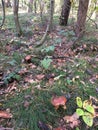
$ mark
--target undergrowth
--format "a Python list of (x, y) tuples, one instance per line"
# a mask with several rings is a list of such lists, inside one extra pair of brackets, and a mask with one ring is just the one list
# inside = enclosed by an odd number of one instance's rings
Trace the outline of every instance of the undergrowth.
[[(96, 92), (96, 89), (98, 85), (97, 76), (94, 80), (93, 77), (98, 74), (98, 61), (95, 60), (96, 52), (83, 50), (75, 53), (77, 54), (70, 59), (64, 61), (64, 65), (59, 67), (54, 67), (53, 61), (54, 62), (55, 62), (53, 58), (50, 66), (48, 66), (48, 70), (45, 69), (41, 64), (41, 60), (48, 56), (48, 57), (54, 54), (55, 48), (55, 46), (60, 44), (62, 41), (62, 37), (63, 37), (67, 37), (67, 41), (70, 41), (71, 38), (74, 39), (74, 32), (70, 30), (65, 31), (64, 29), (61, 29), (58, 33), (61, 37), (55, 37), (52, 40), (49, 36), (48, 42), (51, 41), (53, 42), (47, 44), (47, 48), (46, 45), (43, 50), (42, 55), (37, 55), (37, 57), (33, 57), (31, 60), (31, 64), (32, 63), (38, 67), (35, 69), (30, 68), (30, 66), (25, 62), (24, 57), (27, 55), (33, 55), (33, 49), (28, 48), (21, 45), (22, 40), (27, 40), (28, 36), (25, 31), (26, 30), (31, 33), (29, 34), (30, 38), (32, 38), (33, 31), (36, 30), (35, 32), (35, 38), (40, 29), (38, 28), (36, 29), (34, 24), (33, 25), (32, 19), (36, 21), (39, 19), (37, 18), (33, 19), (33, 17), (31, 13), (29, 17), (30, 21), (28, 21), (28, 16), (27, 16), (23, 19), (25, 15), (26, 14), (21, 14), (19, 18), (23, 28), (25, 35), (21, 38), (23, 39), (19, 39), (18, 38), (19, 42), (14, 41), (11, 43), (11, 47), (15, 48), (15, 46), (17, 50), (13, 49), (9, 52), (8, 52), (4, 49), (2, 49), (6, 46), (5, 42), (1, 45), (0, 46), (3, 51), (3, 54), (0, 53), (0, 66), (2, 66), (2, 70), (6, 73), (7, 71), (7, 76), (4, 77), (7, 78), (15, 78), (16, 75), (16, 77), (15, 81), (17, 81), (17, 89), (13, 90), (13, 92), (6, 94), (6, 93), (1, 97), (0, 98), (0, 102), (4, 105), (0, 108), (1, 110), (6, 109), (10, 109), (11, 113), (13, 114), (13, 118), (7, 121), (3, 120), (2, 119), (2, 123), (4, 127), (12, 127), (16, 130), (40, 130), (38, 127), (39, 122), (44, 122), (44, 123), (49, 125), (50, 126), (55, 127), (59, 126), (59, 120), (63, 118), (63, 116), (67, 115), (71, 115), (75, 112), (76, 108), (75, 100), (77, 96), (81, 97), (84, 100), (88, 99), (90, 95), (91, 96), (98, 98), (98, 89)], [(37, 74), (51, 75), (53, 74), (55, 75), (55, 79), (53, 83), (49, 85), (49, 80), (48, 76), (39, 82), (37, 83), (26, 83), (23, 81), (24, 76), (19, 77), (18, 76), (19, 80), (17, 80), (18, 71), (14, 71), (26, 67), (30, 70), (28, 71), (27, 75), (33, 75), (33, 77)], [(64, 96), (68, 99), (66, 104), (67, 108), (68, 109), (64, 110), (61, 107), (57, 110), (52, 106), (51, 101), (51, 97), (55, 94), (59, 96)], [(80, 48), (81, 44), (82, 42), (86, 45), (92, 45), (93, 43), (97, 43), (97, 39), (90, 36), (90, 38), (86, 37), (82, 39), (77, 43)], [(15, 31), (14, 28), (14, 24), (12, 24), (13, 15), (9, 15), (6, 19), (6, 23), (3, 29), (6, 27), (13, 32)], [(92, 126), (94, 127), (89, 128), (89, 130), (97, 130), (97, 126)], [(87, 128), (84, 124), (79, 128), (82, 130)], [(55, 16), (55, 20), (53, 20), (58, 24), (57, 20), (58, 16)], [(7, 84), (6, 89), (9, 87)], [(52, 53), (48, 52), (52, 50)], [(39, 22), (38, 20), (38, 24), (36, 26), (38, 26)], [(37, 38), (41, 37), (39, 35)], [(87, 56), (87, 53), (89, 57), (85, 57)], [(45, 50), (45, 54), (44, 56), (44, 52)], [(53, 44), (53, 46), (50, 45)], [(18, 50), (17, 48), (18, 45)]]

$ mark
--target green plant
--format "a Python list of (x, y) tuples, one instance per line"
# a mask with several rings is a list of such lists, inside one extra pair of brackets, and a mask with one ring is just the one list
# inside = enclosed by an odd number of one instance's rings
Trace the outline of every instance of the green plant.
[(17, 62), (15, 63), (20, 64), (22, 59), (22, 55), (17, 52), (14, 52), (13, 55), (13, 59)]
[(49, 58), (45, 58), (41, 61), (41, 65), (46, 69), (48, 69), (52, 61), (53, 60)]
[(52, 45), (47, 47), (43, 49), (42, 48), (42, 53), (44, 51), (48, 53), (49, 52), (53, 52), (55, 48), (55, 47), (56, 46)]
[(4, 76), (4, 80), (3, 78), (5, 84), (6, 84), (12, 81), (13, 80), (15, 80), (19, 81), (21, 77), (19, 77), (21, 76), (14, 72), (11, 72), (13, 73), (9, 73), (5, 78)]
[(90, 128), (93, 124), (93, 122), (95, 111), (93, 106), (91, 100), (87, 100), (83, 101), (82, 100), (79, 96), (78, 98), (77, 96), (76, 101), (78, 108), (77, 107), (76, 112), (80, 118), (81, 116), (83, 120)]

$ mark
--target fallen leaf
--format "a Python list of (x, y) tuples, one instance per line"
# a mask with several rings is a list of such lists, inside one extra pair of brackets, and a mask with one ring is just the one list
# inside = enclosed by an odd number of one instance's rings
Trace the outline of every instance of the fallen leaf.
[(51, 85), (50, 86), (54, 84), (54, 79), (52, 78), (50, 78), (47, 84), (47, 85)]
[(37, 66), (31, 63), (30, 62), (29, 66), (31, 69), (35, 69)]
[(69, 124), (67, 125), (73, 129), (75, 127), (79, 126), (79, 122), (80, 123), (78, 114), (75, 112), (73, 115), (69, 116), (67, 116), (63, 117), (64, 121), (65, 121)]
[(66, 116), (62, 118), (67, 122), (67, 123), (72, 122), (79, 119), (79, 117), (77, 113), (76, 112), (72, 115), (70, 116)]
[(27, 68), (25, 68), (21, 70), (18, 72), (20, 75), (23, 75), (27, 73), (27, 71), (28, 73)]
[(42, 80), (45, 76), (46, 75), (40, 74), (35, 77), (39, 80)]
[(0, 111), (0, 118), (3, 118), (8, 119), (12, 118), (12, 114), (6, 111)]
[(10, 45), (6, 45), (6, 51), (8, 52), (12, 51), (10, 50), (12, 49)]
[(75, 127), (79, 126), (80, 121), (78, 120), (76, 120), (72, 122), (68, 125), (73, 129)]
[(37, 82), (37, 81), (29, 77), (25, 77), (24, 81), (29, 83), (33, 83)]

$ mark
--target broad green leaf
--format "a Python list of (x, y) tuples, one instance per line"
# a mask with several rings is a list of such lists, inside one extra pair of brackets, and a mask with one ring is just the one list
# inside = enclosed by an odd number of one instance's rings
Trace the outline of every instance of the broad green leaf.
[(67, 78), (66, 81), (68, 85), (71, 85), (72, 82), (73, 81)]
[(51, 59), (47, 58), (45, 58), (45, 59), (41, 61), (41, 65), (46, 69), (48, 69), (52, 61)]
[(77, 126), (75, 130), (80, 130)]
[(84, 115), (84, 111), (82, 109), (78, 108), (77, 110), (76, 108), (76, 113), (80, 116)]
[(78, 97), (76, 98), (76, 102), (78, 106), (78, 107), (82, 108), (82, 101), (80, 97)]
[(16, 80), (20, 80), (21, 78), (21, 76), (17, 74), (15, 74), (14, 77)]
[(62, 39), (60, 38), (56, 39), (55, 40), (56, 45), (57, 44), (62, 42)]
[(45, 52), (54, 51), (55, 47), (52, 45), (48, 47), (47, 47), (43, 50), (47, 51)]
[(93, 106), (89, 105), (85, 108), (88, 112), (89, 112), (93, 114), (94, 114), (95, 111)]
[(84, 122), (90, 127), (93, 125), (93, 120), (92, 115), (88, 113), (88, 115), (86, 111), (86, 113), (87, 115), (82, 116)]

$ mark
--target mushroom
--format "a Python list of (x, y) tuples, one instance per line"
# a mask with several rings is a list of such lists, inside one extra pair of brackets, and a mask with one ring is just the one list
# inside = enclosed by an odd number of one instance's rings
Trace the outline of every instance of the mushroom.
[(67, 100), (65, 96), (53, 96), (51, 100), (52, 105), (56, 108), (54, 109), (57, 109), (61, 106), (63, 106), (64, 109), (66, 109), (66, 106), (65, 105)]

